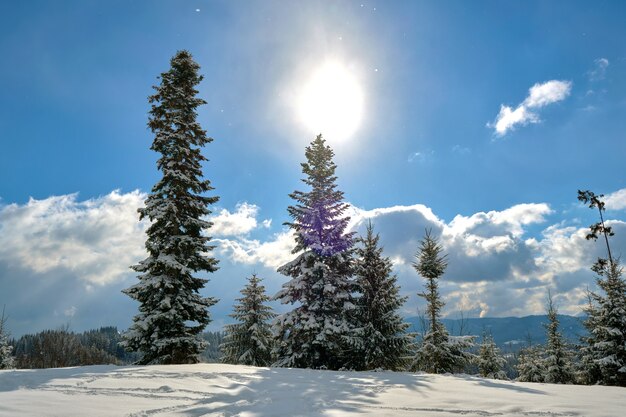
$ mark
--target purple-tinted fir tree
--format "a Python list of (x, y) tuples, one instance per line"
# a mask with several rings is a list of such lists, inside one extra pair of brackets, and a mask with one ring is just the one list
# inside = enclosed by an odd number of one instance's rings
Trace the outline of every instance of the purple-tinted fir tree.
[(356, 307), (353, 311), (355, 329), (351, 340), (354, 350), (351, 355), (349, 367), (358, 370), (384, 369), (398, 371), (405, 370), (414, 356), (415, 335), (406, 332), (410, 324), (404, 322), (399, 310), (408, 298), (400, 296), (396, 276), (392, 274), (392, 264), (390, 259), (382, 255), (383, 249), (379, 244), (379, 235), (374, 233), (371, 223), (368, 223), (366, 236), (356, 240), (359, 244), (355, 252), (355, 263), (356, 289), (360, 295), (354, 302)]
[(606, 244), (608, 258), (599, 258), (591, 268), (597, 275), (596, 283), (602, 292), (589, 292), (589, 305), (585, 310), (587, 317), (584, 324), (588, 331), (589, 335), (582, 338), (584, 345), (581, 349), (582, 353), (581, 361), (586, 367), (583, 373), (583, 381), (589, 383), (602, 383), (608, 385), (626, 386), (626, 281), (622, 276), (623, 270), (619, 263), (619, 259), (613, 257), (609, 243), (609, 237), (614, 236), (611, 227), (605, 224), (603, 213), (605, 209), (605, 204), (601, 199), (604, 195), (596, 195), (590, 191), (578, 191), (578, 199), (593, 209), (598, 209), (601, 221), (590, 226), (590, 232), (587, 236), (587, 240), (597, 240), (601, 233)]
[(254, 273), (248, 280), (248, 284), (241, 290), (242, 298), (237, 299), (238, 303), (230, 317), (234, 318), (239, 322), (225, 326), (225, 336), (220, 348), (223, 353), (222, 363), (238, 364), (256, 366), (270, 366), (273, 339), (269, 322), (275, 315), (271, 307), (266, 304), (270, 299), (265, 292), (265, 287), (260, 284), (261, 280)]
[(345, 344), (352, 327), (348, 318), (348, 311), (354, 307), (352, 303), (351, 261), (352, 233), (345, 233), (349, 218), (344, 214), (348, 206), (343, 200), (343, 193), (337, 189), (335, 172), (336, 166), (332, 159), (334, 155), (332, 150), (319, 134), (305, 150), (306, 162), (302, 163), (302, 170), (306, 177), (302, 181), (311, 189), (307, 192), (295, 191), (290, 195), (297, 203), (287, 209), (293, 221), (288, 224), (295, 233), (296, 245), (293, 251), (297, 256), (294, 260), (280, 267), (278, 271), (291, 278), (274, 297), (284, 304), (297, 304), (293, 310), (278, 317), (275, 324), (277, 366), (312, 368), (338, 369), (345, 365)]
[(151, 224), (147, 231), (146, 248), (150, 256), (131, 268), (140, 273), (139, 282), (123, 292), (140, 303), (139, 314), (134, 317), (134, 322), (124, 337), (123, 345), (129, 350), (140, 352), (143, 356), (139, 364), (163, 364), (196, 363), (205, 345), (199, 335), (210, 321), (208, 308), (217, 301), (212, 298), (202, 297), (199, 292), (208, 280), (193, 276), (198, 271), (217, 271), (217, 260), (209, 255), (214, 247), (209, 244), (210, 238), (204, 233), (212, 224), (203, 219), (210, 213), (208, 206), (218, 201), (218, 197), (211, 197), (200, 195), (213, 189), (208, 180), (202, 179), (201, 162), (207, 159), (201, 154), (201, 147), (212, 141), (198, 123), (196, 108), (206, 102), (196, 96), (198, 92), (195, 88), (204, 78), (198, 74), (199, 66), (188, 51), (178, 51), (171, 61), (171, 69), (161, 74), (161, 85), (153, 87), (157, 92), (148, 98), (152, 105), (148, 124), (155, 136), (151, 149), (162, 154), (156, 165), (163, 175), (145, 201), (145, 208), (139, 209), (141, 219), (148, 218)]

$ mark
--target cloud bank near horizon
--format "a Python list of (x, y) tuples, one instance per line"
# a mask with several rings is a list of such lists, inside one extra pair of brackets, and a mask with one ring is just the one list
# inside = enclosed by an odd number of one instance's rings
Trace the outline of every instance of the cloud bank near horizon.
[[(588, 268), (596, 257), (605, 253), (601, 243), (585, 241), (586, 225), (575, 218), (554, 220), (559, 214), (546, 203), (518, 204), (503, 210), (458, 215), (448, 222), (438, 217), (431, 208), (421, 204), (377, 208), (366, 210), (350, 206), (350, 229), (362, 234), (368, 221), (373, 223), (388, 256), (392, 259), (403, 294), (411, 296), (403, 311), (408, 316), (415, 315), (420, 304), (414, 294), (422, 290), (423, 282), (413, 269), (412, 264), (419, 241), (427, 228), (440, 239), (448, 256), (449, 266), (441, 282), (449, 316), (461, 310), (472, 316), (515, 316), (543, 313), (547, 288), (552, 289), (562, 313), (577, 314), (585, 300), (585, 289), (594, 285), (593, 275)], [(130, 322), (137, 306), (119, 292), (134, 282), (134, 274), (128, 267), (146, 256), (144, 246), (146, 223), (138, 220), (137, 211), (146, 195), (136, 191), (125, 193), (115, 191), (103, 197), (82, 201), (74, 194), (0, 206), (0, 270), (2, 295), (18, 328), (28, 329), (58, 326), (68, 319), (85, 328), (111, 324), (120, 326)], [(218, 208), (210, 219), (214, 224), (212, 231), (221, 269), (213, 275), (206, 291), (223, 301), (213, 314), (216, 322), (223, 322), (246, 276), (256, 270), (265, 275), (268, 292), (277, 291), (284, 278), (275, 272), (277, 267), (293, 258), (293, 236), (289, 230), (272, 230), (271, 219), (259, 220), (260, 207), (243, 201), (232, 210)], [(616, 233), (612, 243), (617, 251), (626, 246), (626, 222), (615, 218), (616, 211), (626, 209), (626, 188), (605, 196), (611, 225)]]

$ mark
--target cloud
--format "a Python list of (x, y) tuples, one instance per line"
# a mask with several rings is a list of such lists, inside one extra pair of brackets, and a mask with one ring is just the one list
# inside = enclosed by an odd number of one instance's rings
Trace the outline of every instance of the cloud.
[(418, 162), (424, 162), (428, 160), (428, 158), (434, 156), (435, 152), (436, 151), (431, 151), (426, 153), (422, 152), (415, 151), (408, 155), (407, 162), (412, 163), (417, 161)]
[(546, 271), (550, 271), (561, 274), (569, 274), (577, 271), (592, 263), (594, 258), (590, 250), (590, 246), (586, 241), (585, 237), (588, 232), (586, 228), (558, 224), (547, 227), (542, 233), (542, 239), (538, 240), (532, 240), (529, 244), (534, 246), (538, 250), (538, 255), (535, 261)]
[[(120, 292), (136, 282), (135, 273), (129, 267), (147, 256), (144, 246), (148, 221), (139, 221), (137, 209), (143, 205), (147, 194), (136, 191), (124, 194), (114, 190), (108, 195), (81, 201), (76, 194), (49, 197), (41, 200), (31, 199), (25, 204), (0, 205), (0, 304), (6, 304), (11, 316), (11, 325), (14, 335), (58, 327), (70, 321), (73, 329), (78, 330), (116, 324), (122, 330), (128, 325), (136, 311), (138, 304)], [(253, 255), (238, 252), (237, 261), (274, 265), (287, 260), (279, 254), (289, 254), (292, 236), (277, 237), (267, 242), (251, 241), (245, 237), (256, 228), (270, 228), (271, 220), (257, 221), (259, 206), (243, 202), (230, 211), (223, 208), (211, 218), (221, 238), (214, 239), (218, 246), (214, 253), (220, 259), (219, 270), (213, 274), (198, 274), (211, 280), (202, 293), (226, 300), (226, 305), (215, 306), (210, 313), (226, 317), (240, 288), (237, 278), (243, 280), (249, 271), (219, 255), (224, 249), (222, 243), (238, 239), (254, 248)]]
[[(78, 277), (87, 285), (102, 285), (118, 282), (133, 272), (128, 268), (147, 255), (144, 246), (147, 220), (139, 222), (137, 209), (143, 205), (146, 195), (137, 191), (125, 194), (115, 191), (108, 195), (79, 202), (76, 194), (50, 197), (42, 200), (31, 199), (24, 205), (12, 204), (0, 207), (0, 262), (29, 269), (38, 274), (45, 274), (54, 270), (67, 272)], [(245, 236), (259, 226), (257, 219), (259, 207), (245, 202), (237, 205), (232, 213), (225, 208), (210, 218), (214, 225), (209, 232), (217, 236)], [(263, 228), (271, 227), (271, 219), (260, 222)], [(257, 249), (262, 252), (268, 246), (259, 243)], [(260, 257), (265, 260), (272, 257), (267, 254)]]
[(469, 216), (458, 215), (452, 220), (448, 226), (448, 233), (452, 236), (463, 236), (472, 235), (487, 238), (491, 236), (504, 236), (521, 237), (524, 233), (524, 226), (536, 223), (541, 223), (545, 221), (545, 217), (553, 212), (547, 204), (543, 203), (533, 203), (531, 204), (518, 204), (502, 211), (479, 212)]
[(416, 225), (421, 225), (421, 223), (431, 223), (438, 227), (442, 227), (444, 223), (436, 216), (430, 208), (422, 204), (417, 204), (409, 206), (400, 205), (382, 208), (377, 208), (370, 210), (364, 210), (354, 206), (350, 206), (348, 214), (351, 219), (349, 224), (349, 228), (354, 230), (364, 225), (366, 220), (376, 219), (374, 218), (406, 214), (415, 218)]
[[(245, 202), (237, 205), (233, 213), (223, 208), (218, 214), (209, 218), (213, 223), (210, 233), (215, 236), (214, 243), (218, 245), (217, 249), (220, 254), (229, 258), (232, 262), (249, 265), (261, 264), (267, 267), (274, 269), (290, 260), (292, 256), (291, 251), (294, 245), (293, 234), (287, 230), (274, 234), (265, 242), (249, 238), (249, 233), (259, 227), (258, 217), (259, 206)], [(266, 219), (260, 222), (260, 226), (265, 229), (269, 229), (272, 223), (272, 219)]]
[(106, 196), (79, 202), (76, 194), (51, 197), (41, 200), (31, 199), (24, 205), (11, 204), (0, 208), (0, 262), (12, 266), (26, 268), (38, 274), (44, 274), (54, 270), (67, 272), (78, 277), (87, 285), (102, 285), (121, 280), (129, 271), (129, 267), (145, 256), (144, 244), (146, 223), (138, 221), (137, 209), (142, 205), (145, 195), (137, 191), (125, 194), (114, 191)]
[(518, 125), (524, 126), (530, 123), (540, 123), (540, 118), (536, 111), (550, 104), (561, 101), (568, 97), (571, 91), (572, 82), (568, 81), (551, 80), (544, 83), (538, 83), (534, 85), (529, 89), (529, 93), (525, 100), (514, 109), (505, 105), (501, 105), (500, 111), (493, 123), (487, 123), (487, 127), (494, 128), (496, 135), (503, 136), (509, 131), (514, 129)]
[(470, 282), (507, 280), (519, 273), (531, 273), (536, 267), (533, 261), (532, 249), (524, 241), (525, 226), (546, 222), (546, 216), (552, 212), (547, 204), (520, 204), (506, 210), (476, 213), (470, 216), (456, 216), (451, 222), (447, 223), (435, 215), (431, 209), (423, 205), (417, 204), (410, 206), (398, 206), (368, 210), (364, 210), (353, 207), (350, 211), (351, 220), (349, 226), (352, 230), (362, 234), (370, 220), (380, 234), (386, 255), (392, 258), (397, 269), (410, 275), (414, 274), (411, 266), (420, 240), (426, 230), (431, 230), (434, 236), (439, 236), (450, 258), (447, 280), (459, 283)]
[[(242, 236), (247, 234), (258, 227), (257, 216), (259, 211), (259, 207), (253, 204), (245, 202), (236, 205), (235, 211), (232, 213), (225, 209), (220, 210), (218, 214), (210, 216), (210, 220), (213, 224), (210, 233), (216, 236)], [(265, 220), (261, 223), (263, 227), (268, 228), (271, 226), (271, 220)]]
[[(504, 279), (510, 276), (512, 269), (527, 271), (532, 270), (532, 262), (529, 257), (529, 250), (522, 239), (525, 226), (543, 222), (552, 211), (547, 204), (521, 204), (502, 211), (496, 211), (476, 213), (470, 216), (457, 216), (448, 224), (436, 216), (430, 208), (420, 204), (408, 206), (397, 206), (367, 210), (351, 206), (348, 213), (351, 219), (348, 228), (361, 234), (370, 220), (375, 223), (389, 256), (393, 258), (396, 265), (410, 265), (419, 242), (425, 230), (432, 230), (434, 234), (441, 237), (444, 244), (457, 259), (457, 264), (451, 269), (452, 275), (450, 279), (461, 282), (466, 281), (493, 280)], [(261, 263), (266, 267), (275, 268), (294, 258), (292, 252), (294, 245), (292, 232), (285, 231), (274, 235), (270, 240), (263, 242), (244, 238), (230, 239), (217, 239), (221, 253), (229, 257), (232, 261), (247, 264)], [(521, 254), (525, 254), (526, 258), (515, 258)]]
[(244, 238), (230, 239), (214, 239), (218, 246), (218, 251), (223, 255), (227, 256), (234, 262), (250, 265), (259, 264), (269, 268), (276, 269), (280, 266), (293, 259), (292, 249), (295, 247), (294, 237), (292, 231), (285, 231), (274, 234), (268, 241), (264, 242)]
[[(431, 209), (423, 205), (399, 206), (369, 210), (355, 210), (356, 215), (351, 222), (354, 229), (362, 233), (366, 223), (371, 220), (380, 236), (386, 255), (394, 259), (394, 269), (398, 276), (403, 294), (409, 296), (412, 301), (407, 304), (405, 314), (415, 315), (420, 302), (415, 297), (415, 293), (423, 289), (422, 279), (417, 275), (412, 266), (419, 243), (427, 228), (441, 240), (448, 258), (448, 268), (441, 282), (447, 305), (446, 314), (453, 314), (461, 310), (477, 315), (527, 314), (536, 307), (530, 306), (531, 300), (520, 298), (522, 293), (530, 288), (542, 287), (546, 284), (533, 277), (537, 272), (534, 248), (526, 243), (526, 228), (531, 225), (543, 223), (552, 211), (547, 204), (520, 204), (505, 210), (476, 213), (469, 216), (457, 215), (451, 222), (446, 222), (435, 215)], [(510, 301), (511, 297), (515, 297), (516, 303)]]
[[(441, 290), (446, 303), (444, 314), (454, 316), (459, 310), (472, 315), (507, 316), (543, 313), (547, 289), (551, 288), (558, 298), (562, 313), (577, 314), (585, 301), (585, 288), (594, 288), (594, 277), (589, 268), (594, 259), (607, 252), (601, 241), (593, 242), (585, 240), (587, 228), (568, 221), (552, 224), (553, 209), (547, 203), (526, 203), (503, 209), (456, 216), (449, 221), (442, 220), (431, 208), (421, 204), (364, 209), (352, 206), (348, 210), (350, 230), (363, 234), (367, 223), (371, 220), (380, 236), (385, 255), (392, 259), (402, 294), (410, 297), (402, 313), (415, 316), (422, 302), (415, 294), (423, 290), (423, 282), (412, 266), (419, 243), (427, 229), (440, 238), (448, 257), (448, 267), (441, 281)], [(138, 220), (136, 209), (143, 204), (145, 195), (136, 191), (125, 195), (116, 191), (102, 197), (79, 202), (75, 194), (0, 206), (0, 294), (11, 313), (14, 333), (57, 327), (70, 318), (77, 330), (111, 324), (124, 328), (136, 312), (137, 304), (119, 291), (135, 283), (135, 274), (128, 267), (144, 257), (145, 223)], [(278, 289), (286, 278), (276, 272), (277, 267), (293, 259), (294, 236), (289, 229), (254, 239), (249, 235), (266, 227), (258, 219), (259, 207), (250, 203), (242, 203), (233, 210), (221, 210), (216, 215), (221, 232), (213, 241), (218, 246), (213, 253), (220, 261), (218, 272), (203, 275), (211, 280), (202, 293), (220, 298), (221, 302), (210, 311), (217, 323), (226, 318), (246, 276), (255, 271), (265, 278), (269, 294)], [(607, 223), (617, 232), (610, 243), (617, 256), (626, 245), (626, 222), (608, 216)], [(625, 208), (625, 189), (607, 195), (607, 209)]]
[(594, 68), (588, 72), (589, 80), (593, 82), (594, 81), (599, 81), (604, 79), (606, 75), (606, 71), (610, 63), (608, 59), (604, 58), (599, 58), (594, 61)]
[(488, 124), (488, 127), (494, 128), (498, 136), (503, 136), (510, 130), (514, 128), (514, 126), (519, 124), (523, 126), (532, 123), (538, 123), (540, 119), (537, 114), (530, 111), (522, 104), (514, 110), (510, 107), (503, 105), (501, 105), (500, 111), (494, 124)]
[[(536, 261), (542, 274), (542, 279), (551, 282), (561, 294), (571, 297), (573, 293), (580, 293), (584, 300), (584, 291), (588, 285), (591, 289), (595, 286), (594, 275), (590, 270), (592, 263), (599, 257), (606, 257), (607, 251), (603, 239), (592, 241), (585, 239), (589, 228), (562, 224), (548, 226), (542, 233), (542, 238), (536, 242), (538, 253)], [(626, 222), (619, 220), (606, 220), (607, 225), (612, 227), (615, 234), (610, 240), (612, 250), (617, 256), (621, 256), (621, 251), (626, 245)], [(581, 302), (580, 298), (577, 302)]]
[(549, 104), (564, 100), (570, 93), (571, 89), (571, 82), (567, 81), (562, 81), (552, 80), (541, 84), (538, 83), (529, 89), (529, 95), (522, 104), (526, 107), (534, 109), (543, 107)]
[(605, 196), (604, 200), (606, 209), (611, 210), (622, 210), (626, 209), (626, 188), (624, 188), (619, 190)]
[[(474, 213), (470, 215), (456, 215), (449, 223), (440, 218), (428, 207), (421, 204), (378, 208), (366, 210), (351, 206), (347, 213), (351, 217), (349, 229), (363, 235), (367, 223), (371, 221), (380, 237), (385, 255), (392, 259), (403, 295), (410, 296), (403, 313), (414, 316), (423, 302), (414, 295), (423, 289), (423, 282), (412, 266), (419, 243), (427, 228), (440, 239), (447, 254), (448, 267), (441, 283), (441, 290), (446, 302), (445, 314), (453, 316), (460, 311), (476, 316), (514, 316), (544, 313), (546, 292), (550, 287), (559, 299), (562, 313), (579, 314), (585, 301), (585, 289), (595, 285), (589, 267), (595, 258), (603, 253), (602, 245), (585, 240), (586, 228), (564, 224), (546, 224), (554, 211), (547, 203), (529, 203), (515, 205), (504, 210)], [(221, 253), (233, 261), (249, 265), (259, 264), (272, 270), (292, 259), (293, 236), (284, 231), (264, 242), (253, 240), (230, 240), (220, 243)], [(626, 223), (610, 219), (609, 223), (625, 238), (615, 241), (616, 248), (626, 244)], [(544, 230), (537, 233), (537, 227)]]
[(5, 303), (11, 314), (11, 326), (15, 336), (30, 332), (59, 327), (70, 321), (74, 330), (110, 325), (126, 326), (136, 311), (135, 303), (119, 291), (131, 285), (135, 273), (128, 267), (146, 256), (144, 247), (146, 222), (139, 222), (137, 210), (143, 203), (146, 195), (136, 191), (124, 194), (115, 191), (107, 195), (79, 202), (77, 194), (50, 197), (41, 200), (31, 199), (26, 204), (11, 204), (0, 207), (0, 303)]

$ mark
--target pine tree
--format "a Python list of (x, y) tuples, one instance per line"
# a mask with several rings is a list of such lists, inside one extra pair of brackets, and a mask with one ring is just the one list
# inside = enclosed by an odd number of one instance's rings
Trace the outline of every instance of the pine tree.
[(545, 361), (543, 357), (543, 351), (540, 346), (533, 346), (530, 344), (521, 350), (518, 357), (518, 363), (516, 367), (518, 374), (517, 381), (524, 382), (544, 382), (544, 378), (546, 373), (545, 366)]
[(139, 209), (140, 219), (148, 218), (152, 222), (147, 231), (146, 248), (150, 256), (131, 268), (140, 273), (138, 283), (123, 292), (140, 303), (139, 314), (134, 317), (134, 323), (125, 335), (123, 344), (128, 350), (141, 352), (143, 356), (139, 364), (156, 364), (196, 363), (205, 344), (199, 335), (210, 321), (208, 308), (217, 302), (214, 298), (202, 297), (199, 292), (208, 280), (192, 276), (199, 271), (217, 271), (217, 260), (209, 255), (214, 247), (209, 244), (210, 238), (203, 234), (212, 224), (202, 219), (210, 214), (208, 206), (218, 201), (218, 197), (201, 196), (212, 189), (210, 181), (202, 179), (201, 162), (207, 160), (201, 153), (201, 147), (212, 141), (197, 122), (197, 107), (207, 102), (197, 97), (196, 87), (204, 77), (198, 74), (199, 66), (188, 51), (178, 51), (171, 61), (171, 69), (161, 74), (161, 85), (153, 87), (157, 92), (148, 98), (152, 105), (148, 124), (155, 136), (151, 149), (162, 154), (156, 165), (162, 173), (162, 177), (145, 201), (145, 208)]
[(583, 310), (586, 314), (583, 324), (587, 330), (588, 333), (580, 338), (581, 342), (578, 351), (578, 360), (576, 364), (576, 379), (578, 383), (589, 385), (595, 384), (603, 379), (600, 368), (596, 361), (598, 353), (594, 347), (596, 342), (594, 335), (594, 329), (599, 328), (600, 324), (598, 312), (594, 303), (591, 292), (587, 289), (587, 297), (588, 301), (587, 305)]
[(278, 317), (276, 323), (277, 342), (275, 352), (277, 359), (276, 366), (311, 368), (340, 369), (347, 362), (344, 357), (346, 339), (352, 330), (348, 318), (349, 310), (353, 308), (351, 273), (352, 234), (345, 232), (349, 219), (344, 213), (348, 206), (343, 200), (343, 193), (337, 190), (335, 172), (336, 166), (332, 159), (335, 154), (319, 134), (305, 151), (307, 161), (301, 164), (303, 173), (307, 176), (302, 181), (311, 188), (309, 192), (295, 191), (289, 196), (297, 202), (287, 209), (293, 222), (287, 224), (295, 232), (296, 246), (292, 252), (298, 255), (294, 260), (280, 267), (277, 271), (291, 278), (274, 297), (284, 304), (300, 304), (292, 310)]
[(603, 293), (589, 292), (589, 304), (585, 311), (587, 315), (585, 322), (589, 335), (581, 339), (585, 345), (582, 349), (582, 363), (588, 365), (583, 378), (588, 383), (600, 382), (607, 385), (626, 386), (626, 282), (622, 276), (623, 272), (618, 259), (613, 258), (608, 238), (614, 235), (611, 227), (606, 225), (604, 219), (605, 204), (601, 199), (603, 195), (596, 196), (593, 192), (578, 190), (578, 199), (593, 209), (597, 207), (600, 217), (600, 222), (590, 225), (590, 233), (585, 237), (589, 240), (597, 240), (601, 234), (606, 244), (608, 258), (599, 258), (591, 268), (597, 275), (596, 283)]
[(357, 239), (360, 245), (356, 250), (355, 270), (357, 291), (361, 294), (355, 301), (354, 317), (356, 328), (352, 340), (355, 347), (351, 357), (352, 368), (359, 370), (384, 369), (389, 370), (404, 370), (409, 364), (414, 353), (414, 335), (405, 333), (410, 324), (404, 322), (398, 311), (406, 301), (408, 297), (400, 297), (396, 276), (392, 274), (392, 264), (389, 258), (382, 255), (383, 248), (379, 246), (379, 235), (375, 235), (371, 223), (367, 225), (366, 237)]
[(494, 379), (508, 379), (506, 373), (502, 370), (506, 363), (506, 359), (500, 355), (500, 350), (496, 345), (491, 334), (484, 333), (483, 336), (483, 340), (479, 347), (479, 351), (477, 359), (477, 363), (479, 370), (479, 372), (482, 377)]
[(626, 282), (622, 276), (623, 269), (615, 259), (597, 279), (597, 284), (605, 295), (590, 292), (592, 303), (584, 310), (587, 314), (585, 325), (590, 335), (583, 340), (587, 342), (584, 361), (589, 363), (588, 374), (588, 379), (608, 385), (626, 386)]
[(260, 285), (261, 279), (254, 274), (248, 279), (248, 283), (241, 292), (242, 298), (237, 299), (238, 303), (234, 308), (234, 313), (229, 316), (235, 319), (239, 322), (225, 326), (226, 335), (220, 348), (223, 353), (222, 362), (226, 363), (256, 366), (269, 366), (271, 362), (271, 355), (273, 339), (269, 322), (275, 316), (271, 307), (265, 304), (269, 299), (265, 292), (265, 287)]
[(473, 345), (471, 337), (461, 337), (451, 338), (441, 320), (441, 311), (445, 304), (441, 299), (438, 287), (438, 280), (444, 273), (447, 266), (446, 256), (442, 254), (443, 249), (436, 239), (431, 236), (431, 232), (427, 230), (424, 238), (416, 255), (417, 260), (413, 264), (414, 268), (426, 281), (426, 291), (418, 294), (427, 301), (427, 313), (429, 321), (429, 328), (423, 336), (412, 365), (411, 369), (425, 371), (431, 373), (442, 373), (453, 372), (463, 369), (473, 357), (466, 350)]
[(10, 369), (14, 368), (15, 364), (15, 360), (12, 354), (13, 348), (9, 343), (9, 334), (6, 328), (6, 321), (4, 307), (0, 319), (0, 370), (5, 369)]
[(544, 381), (550, 383), (559, 383), (564, 384), (573, 382), (573, 377), (571, 361), (571, 355), (567, 349), (563, 340), (562, 334), (559, 330), (559, 322), (556, 308), (554, 305), (552, 297), (549, 291), (548, 298), (547, 312), (549, 323), (545, 326), (547, 334), (547, 340), (545, 354), (546, 356), (544, 361), (545, 374)]

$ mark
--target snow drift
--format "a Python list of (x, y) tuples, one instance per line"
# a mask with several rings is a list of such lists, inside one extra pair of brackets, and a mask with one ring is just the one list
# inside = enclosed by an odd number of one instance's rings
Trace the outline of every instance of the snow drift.
[(550, 416), (619, 417), (626, 409), (626, 389), (617, 387), (538, 384), (499, 381), (464, 375), (440, 375), (382, 372), (343, 372), (264, 368), (214, 364), (159, 366), (95, 366), (57, 369), (0, 371), (0, 416), (222, 416), (258, 417), (333, 416), (425, 416), (443, 417), (466, 416)]

